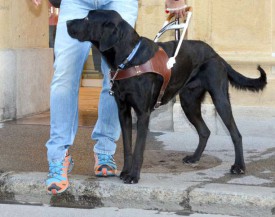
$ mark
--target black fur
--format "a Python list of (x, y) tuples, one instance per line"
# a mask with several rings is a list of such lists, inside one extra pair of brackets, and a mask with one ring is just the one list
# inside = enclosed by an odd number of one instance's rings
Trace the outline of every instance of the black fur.
[[(201, 103), (206, 92), (209, 92), (218, 113), (229, 131), (234, 145), (235, 153), (235, 161), (230, 170), (232, 174), (240, 174), (245, 172), (245, 166), (243, 154), (242, 137), (238, 130), (233, 117), (229, 97), (228, 90), (229, 82), (236, 88), (253, 91), (258, 91), (263, 89), (266, 84), (266, 75), (263, 69), (259, 65), (258, 69), (261, 74), (259, 78), (253, 79), (245, 77), (236, 71), (208, 45), (201, 41), (184, 40), (173, 68), (171, 78), (162, 100), (162, 104), (166, 103), (170, 100), (177, 94), (179, 94), (181, 105), (187, 117), (197, 130), (199, 137), (199, 144), (194, 154), (183, 159), (184, 163), (194, 163), (200, 159), (210, 135), (210, 131), (203, 120), (201, 113)], [(137, 183), (140, 177), (140, 172), (142, 165), (146, 138), (150, 115), (154, 108), (162, 83), (162, 77), (153, 73), (148, 73), (138, 77), (115, 81), (113, 89), (115, 93), (115, 97), (119, 110), (119, 115), (122, 131), (124, 150), (124, 166), (120, 176), (126, 183)], [(172, 41), (157, 44), (146, 38), (140, 37), (132, 27), (125, 21), (120, 16), (117, 12), (111, 11), (97, 10), (99, 11), (90, 11), (86, 19), (79, 19), (67, 22), (68, 31), (71, 36), (81, 41), (90, 41), (96, 46), (107, 61), (112, 70), (116, 70), (118, 66), (131, 52), (140, 39), (141, 45), (133, 59), (127, 65), (127, 67), (142, 64), (152, 57), (160, 45), (167, 53), (169, 57), (173, 56), (178, 42)], [(132, 151), (132, 125), (131, 108), (133, 108), (137, 116), (137, 137), (134, 151)]]

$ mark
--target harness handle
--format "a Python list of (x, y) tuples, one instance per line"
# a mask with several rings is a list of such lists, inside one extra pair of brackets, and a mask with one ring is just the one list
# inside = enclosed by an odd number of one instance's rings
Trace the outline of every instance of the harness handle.
[(175, 60), (178, 54), (179, 50), (181, 46), (185, 35), (191, 19), (192, 14), (191, 10), (191, 6), (189, 11), (188, 9), (187, 16), (187, 17), (185, 22), (183, 26), (183, 31), (181, 35), (180, 39), (175, 52), (174, 56), (169, 58), (168, 62), (167, 63), (167, 68), (170, 69), (171, 69), (176, 62), (176, 60)]

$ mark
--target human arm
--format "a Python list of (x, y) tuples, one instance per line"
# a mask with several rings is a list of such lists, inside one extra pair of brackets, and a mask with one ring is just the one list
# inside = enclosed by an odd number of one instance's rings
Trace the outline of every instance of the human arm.
[(186, 1), (184, 0), (165, 0), (165, 7), (168, 12), (172, 14), (175, 14), (177, 18), (182, 18), (184, 17), (186, 12), (185, 13), (185, 9)]

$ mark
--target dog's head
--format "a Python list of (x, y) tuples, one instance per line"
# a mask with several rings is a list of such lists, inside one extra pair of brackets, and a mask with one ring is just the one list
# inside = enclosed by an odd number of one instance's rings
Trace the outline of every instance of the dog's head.
[(133, 28), (124, 20), (122, 18), (116, 11), (108, 10), (91, 10), (85, 18), (72, 20), (67, 21), (67, 26), (68, 32), (71, 37), (79, 40), (80, 41), (89, 41), (93, 43), (101, 52), (103, 52), (111, 48), (123, 39), (125, 35), (129, 34), (129, 31), (135, 32)]

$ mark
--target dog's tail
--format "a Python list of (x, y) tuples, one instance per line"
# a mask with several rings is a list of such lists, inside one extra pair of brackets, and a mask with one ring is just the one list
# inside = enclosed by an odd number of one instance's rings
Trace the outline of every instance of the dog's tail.
[(256, 78), (255, 79), (246, 77), (241, 74), (235, 70), (228, 64), (226, 64), (227, 71), (228, 73), (228, 77), (231, 85), (236, 88), (238, 89), (247, 90), (255, 92), (257, 92), (261, 90), (263, 90), (267, 83), (267, 79), (265, 71), (262, 69), (260, 65), (259, 65), (257, 69), (260, 73), (260, 77)]

